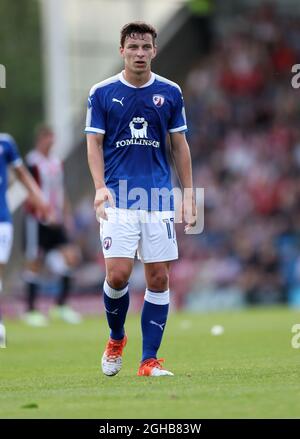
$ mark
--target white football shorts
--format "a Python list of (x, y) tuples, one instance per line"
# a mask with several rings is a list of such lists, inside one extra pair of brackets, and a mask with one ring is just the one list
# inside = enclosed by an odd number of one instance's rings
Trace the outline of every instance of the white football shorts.
[(8, 262), (10, 255), (12, 246), (13, 238), (13, 227), (11, 223), (7, 222), (0, 222), (0, 264), (5, 264)]
[(175, 220), (173, 211), (153, 211), (122, 209), (109, 207), (105, 209), (108, 220), (100, 219), (100, 237), (102, 244), (103, 253), (105, 258), (120, 257), (135, 258), (135, 254), (143, 263), (161, 262), (174, 260), (178, 258), (178, 251), (175, 228)]

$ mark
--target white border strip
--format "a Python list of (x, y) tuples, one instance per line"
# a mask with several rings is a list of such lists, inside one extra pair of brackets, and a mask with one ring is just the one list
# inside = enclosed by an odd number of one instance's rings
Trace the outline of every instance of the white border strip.
[(183, 125), (183, 126), (177, 128), (169, 129), (168, 131), (171, 133), (182, 131), (187, 130), (187, 125)]
[(105, 134), (105, 130), (97, 128), (90, 127), (86, 127), (84, 131), (86, 132), (84, 133), (98, 133)]

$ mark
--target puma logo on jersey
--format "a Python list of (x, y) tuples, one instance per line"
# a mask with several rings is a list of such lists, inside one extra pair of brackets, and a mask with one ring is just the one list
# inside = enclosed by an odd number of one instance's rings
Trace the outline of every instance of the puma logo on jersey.
[(163, 331), (165, 324), (165, 323), (160, 324), (152, 320), (151, 319), (150, 324), (152, 324), (159, 327), (161, 330), (162, 331)]
[(134, 117), (130, 123), (129, 125), (131, 132), (132, 139), (133, 138), (137, 138), (135, 139), (142, 138), (147, 138), (147, 132), (148, 122), (142, 117)]
[(122, 96), (121, 100), (119, 100), (116, 98), (112, 98), (112, 102), (116, 102), (122, 105), (122, 108), (124, 106), (123, 103), (124, 96), (123, 98)]

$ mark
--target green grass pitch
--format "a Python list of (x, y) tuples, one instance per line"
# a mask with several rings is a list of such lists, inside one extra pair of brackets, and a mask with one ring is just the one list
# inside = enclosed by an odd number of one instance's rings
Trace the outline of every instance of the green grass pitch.
[[(131, 418), (159, 419), (170, 418), (300, 418), (300, 349), (293, 349), (291, 344), (292, 336), (291, 328), (296, 323), (300, 323), (300, 312), (281, 308), (272, 308), (223, 313), (195, 314), (179, 313), (170, 315), (160, 353), (166, 360), (165, 366), (174, 372), (174, 377), (145, 378), (136, 376), (141, 348), (141, 341), (139, 316), (129, 315), (126, 327), (129, 339), (124, 355), (123, 367), (118, 376), (105, 378), (100, 370), (100, 361), (107, 334), (106, 323), (104, 317), (86, 319), (80, 326), (72, 326), (59, 322), (52, 323), (49, 327), (40, 329), (28, 328), (20, 321), (7, 321), (8, 349), (0, 349), (0, 418), (96, 418), (100, 419)], [(212, 336), (209, 329), (215, 324), (222, 324), (225, 329), (224, 335)]]

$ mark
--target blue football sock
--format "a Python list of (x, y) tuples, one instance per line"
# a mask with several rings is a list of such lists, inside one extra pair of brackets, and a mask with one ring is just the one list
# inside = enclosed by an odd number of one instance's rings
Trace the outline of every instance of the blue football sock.
[(141, 321), (143, 344), (142, 361), (151, 358), (156, 358), (157, 352), (160, 346), (162, 339), (167, 319), (169, 306), (169, 290), (162, 292), (154, 292), (146, 289), (145, 299), (141, 317)]
[(128, 283), (123, 289), (117, 290), (110, 287), (105, 279), (103, 290), (104, 290), (104, 302), (108, 324), (111, 330), (110, 337), (115, 340), (119, 340), (123, 339), (125, 334), (124, 325), (129, 305)]

